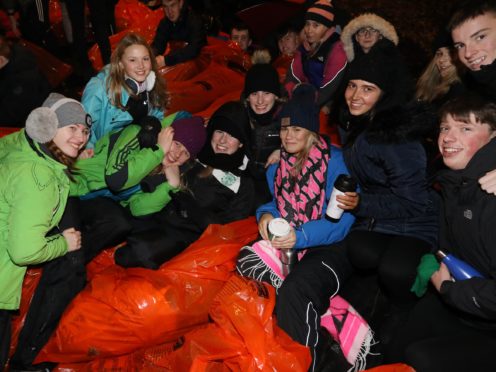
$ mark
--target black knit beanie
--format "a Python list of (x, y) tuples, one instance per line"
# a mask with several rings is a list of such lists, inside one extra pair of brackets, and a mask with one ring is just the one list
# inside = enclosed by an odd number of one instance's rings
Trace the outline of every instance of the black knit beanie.
[(268, 92), (272, 93), (278, 97), (282, 96), (281, 95), (281, 86), (279, 80), (279, 76), (276, 70), (272, 65), (266, 63), (254, 64), (246, 74), (244, 88), (243, 93), (246, 98), (252, 93), (260, 91)]
[(295, 126), (307, 129), (316, 133), (319, 131), (319, 109), (316, 103), (316, 90), (311, 84), (299, 84), (294, 90), (291, 97), (283, 106), (279, 114), (280, 126)]
[[(238, 174), (247, 150), (250, 148), (250, 126), (246, 112), (242, 103), (238, 101), (232, 101), (224, 104), (215, 112), (209, 122), (207, 129), (207, 140), (204, 146), (198, 155), (198, 159), (204, 164), (208, 165), (214, 168), (232, 172)], [(217, 129), (225, 132), (238, 139), (244, 145), (233, 154), (229, 155), (225, 154), (215, 154), (212, 148), (211, 143), (213, 134)]]
[(438, 33), (435, 38), (433, 42), (432, 49), (433, 54), (435, 54), (438, 49), (445, 47), (450, 49), (453, 47), (453, 43), (451, 35), (448, 31), (443, 28)]
[(364, 54), (356, 57), (349, 65), (347, 73), (347, 81), (352, 80), (363, 80), (375, 84), (383, 91), (391, 93), (397, 75), (396, 66), (394, 66), (392, 59), (385, 54), (375, 50), (373, 53)]

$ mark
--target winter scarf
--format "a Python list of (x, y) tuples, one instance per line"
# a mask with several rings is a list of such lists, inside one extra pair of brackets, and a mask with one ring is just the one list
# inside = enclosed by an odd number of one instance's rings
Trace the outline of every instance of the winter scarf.
[[(372, 330), (365, 319), (342, 297), (334, 294), (330, 298), (330, 305), (326, 312), (322, 315), (320, 324), (323, 328), (327, 329), (335, 341), (339, 343), (341, 349), (346, 359), (351, 365), (350, 371), (363, 371), (366, 367), (366, 358), (369, 353), (371, 348), (376, 342), (374, 339)], [(270, 241), (261, 240), (248, 247), (242, 247), (254, 253), (243, 258), (240, 263), (248, 269), (241, 274), (263, 281), (267, 281), (273, 285), (278, 290), (281, 286), (285, 278), (284, 274), (282, 273), (281, 250), (273, 248)], [(305, 252), (298, 252), (298, 259), (301, 260)]]
[(299, 174), (295, 176), (292, 175), (292, 171), (297, 159), (296, 156), (289, 154), (282, 149), (281, 154), (281, 158), (275, 179), (275, 197), (281, 217), (288, 221), (292, 227), (298, 228), (302, 224), (311, 220), (315, 220), (320, 218), (325, 200), (326, 178), (328, 163), (330, 157), (329, 150), (329, 144), (320, 136), (318, 143), (312, 147), (304, 164)]

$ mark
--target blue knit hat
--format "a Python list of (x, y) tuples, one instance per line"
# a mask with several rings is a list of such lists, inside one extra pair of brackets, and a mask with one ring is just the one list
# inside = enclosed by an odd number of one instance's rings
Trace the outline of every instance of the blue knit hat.
[(307, 129), (316, 133), (319, 131), (319, 109), (316, 102), (317, 93), (315, 88), (309, 84), (299, 84), (294, 90), (291, 97), (283, 106), (279, 114), (280, 126), (295, 126)]

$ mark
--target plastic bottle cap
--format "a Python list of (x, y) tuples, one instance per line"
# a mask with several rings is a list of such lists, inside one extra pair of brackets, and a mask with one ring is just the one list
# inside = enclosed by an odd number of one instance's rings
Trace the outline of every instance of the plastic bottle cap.
[(291, 228), (288, 222), (282, 218), (275, 218), (269, 222), (268, 228), (269, 232), (272, 236), (271, 235), (271, 240), (276, 237), (281, 237), (285, 236), (289, 233)]

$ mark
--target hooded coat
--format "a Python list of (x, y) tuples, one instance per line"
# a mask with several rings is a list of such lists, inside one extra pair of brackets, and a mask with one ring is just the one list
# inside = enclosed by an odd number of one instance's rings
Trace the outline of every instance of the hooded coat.
[(348, 62), (352, 62), (356, 56), (364, 53), (355, 38), (355, 34), (362, 28), (367, 27), (371, 27), (379, 31), (383, 38), (371, 48), (381, 48), (396, 47), (399, 42), (399, 38), (393, 25), (384, 19), (372, 13), (365, 13), (351, 20), (344, 28), (341, 34), (341, 41), (347, 56)]
[(494, 156), (496, 149), (496, 140), (492, 139), (489, 143), (480, 149), (472, 158), (463, 170), (444, 170), (439, 176), (443, 198), (443, 204), (440, 229), (440, 247), (447, 250), (473, 267), (482, 274), (485, 278), (473, 278), (468, 280), (452, 282), (447, 280), (441, 285), (440, 293), (444, 301), (457, 310), (461, 310), (458, 314), (462, 319), (479, 328), (496, 330), (496, 248), (494, 244), (496, 237), (494, 222), (496, 214), (496, 200), (493, 195), (487, 193), (481, 189), (478, 180), (482, 175), (496, 167), (496, 160)]
[(22, 285), (27, 266), (49, 261), (66, 254), (68, 249), (66, 239), (60, 234), (46, 236), (50, 231), (57, 226), (64, 212), (69, 192), (69, 179), (66, 173), (66, 166), (58, 162), (43, 151), (38, 144), (27, 137), (24, 129), (0, 139), (0, 209), (0, 309), (11, 310), (18, 309), (20, 302)]
[(367, 27), (371, 27), (379, 31), (382, 37), (374, 44), (369, 53), (379, 52), (389, 56), (389, 63), (395, 66), (396, 79), (398, 84), (400, 83), (405, 86), (405, 98), (410, 98), (414, 91), (414, 81), (408, 68), (398, 48), (399, 38), (393, 25), (378, 15), (371, 13), (365, 13), (353, 19), (345, 26), (341, 35), (341, 40), (349, 64), (356, 58), (365, 54), (356, 39), (356, 33), (362, 28)]
[(405, 106), (397, 106), (378, 113), (371, 120), (368, 116), (350, 117), (341, 123), (343, 128), (341, 133), (344, 145), (343, 151), (346, 164), (352, 176), (357, 180), (360, 187), (360, 203), (353, 212), (357, 219), (353, 229), (376, 231), (381, 233), (410, 236), (422, 239), (434, 245), (437, 241), (438, 227), (438, 196), (430, 187), (427, 181), (426, 171), (427, 161), (425, 151), (421, 141), (423, 137), (433, 126), (431, 110), (426, 106), (412, 103)]

